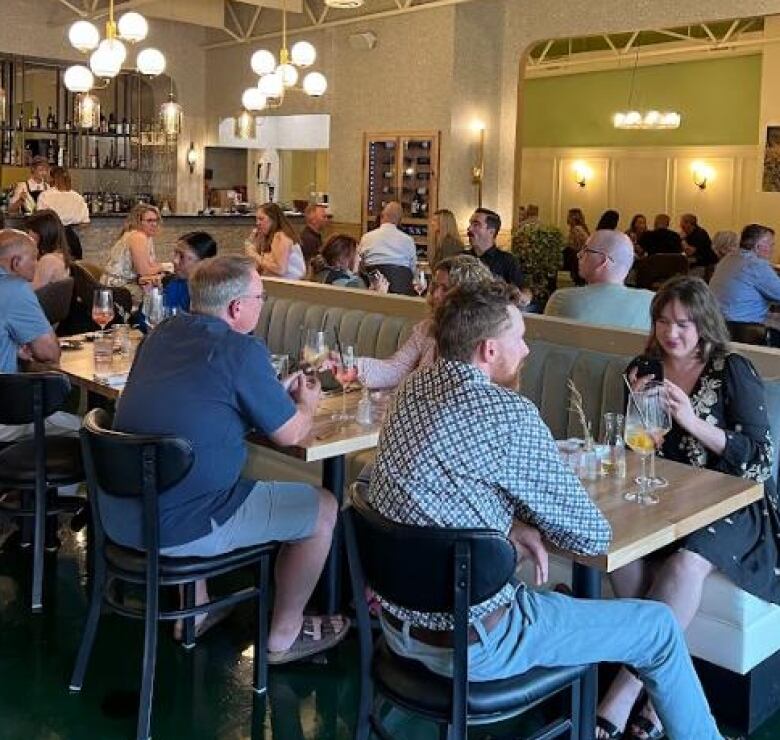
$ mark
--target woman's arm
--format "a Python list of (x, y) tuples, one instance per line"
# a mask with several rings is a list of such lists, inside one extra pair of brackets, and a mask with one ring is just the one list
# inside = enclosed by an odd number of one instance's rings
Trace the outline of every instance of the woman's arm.
[(434, 341), (427, 335), (431, 324), (428, 319), (416, 325), (406, 342), (389, 358), (383, 360), (366, 357), (358, 358), (358, 373), (360, 382), (365, 386), (372, 389), (382, 389), (395, 387), (411, 372), (416, 368), (427, 347), (428, 342)]
[(141, 232), (133, 232), (128, 241), (128, 247), (130, 252), (133, 268), (139, 277), (143, 277), (157, 274), (161, 272), (161, 265), (151, 259), (148, 241), (147, 237)]
[(291, 251), (293, 244), (292, 240), (282, 232), (277, 232), (272, 240), (269, 252), (263, 253), (260, 260), (260, 264), (264, 272), (275, 275), (280, 276), (284, 275), (287, 271)]
[(717, 455), (722, 455), (726, 446), (726, 432), (711, 422), (697, 416), (693, 409), (689, 396), (678, 386), (666, 379), (664, 383), (666, 392), (669, 411), (674, 421), (696, 439), (705, 447)]
[(57, 277), (58, 272), (62, 269), (62, 263), (59, 257), (54, 254), (45, 254), (37, 261), (34, 275), (31, 287), (36, 290), (54, 281)]

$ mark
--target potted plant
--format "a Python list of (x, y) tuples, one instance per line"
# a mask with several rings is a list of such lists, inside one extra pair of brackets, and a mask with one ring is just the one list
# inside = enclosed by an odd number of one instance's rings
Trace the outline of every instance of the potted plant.
[(542, 310), (555, 287), (557, 273), (562, 267), (562, 252), (566, 243), (563, 232), (555, 226), (533, 223), (529, 223), (515, 229), (512, 236), (511, 249), (519, 261), (526, 277), (527, 287), (532, 290), (535, 302)]

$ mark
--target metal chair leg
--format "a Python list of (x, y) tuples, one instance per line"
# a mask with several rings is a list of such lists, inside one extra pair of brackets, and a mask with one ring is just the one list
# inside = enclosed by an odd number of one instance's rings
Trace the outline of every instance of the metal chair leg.
[(262, 558), (255, 571), (256, 583), (258, 591), (256, 599), (257, 620), (255, 636), (253, 674), (253, 685), (255, 693), (265, 695), (267, 691), (268, 675), (267, 649), (268, 637), (268, 614), (269, 606), (268, 601), (270, 569), (269, 564), (269, 555)]
[(582, 690), (581, 681), (578, 679), (571, 684), (571, 708), (570, 713), (572, 726), (570, 734), (571, 740), (578, 740), (581, 734), (580, 720), (581, 702), (581, 694)]
[(159, 611), (159, 594), (156, 582), (147, 582), (144, 645), (142, 677), (136, 740), (148, 740), (150, 733), (156, 658), (157, 635)]
[[(194, 648), (196, 639), (195, 634), (195, 616), (183, 619), (183, 647), (187, 649)], [(195, 582), (190, 582), (183, 585), (184, 607), (188, 609), (195, 607)]]
[(32, 600), (31, 608), (34, 613), (42, 611), (42, 602), (44, 555), (46, 510), (46, 489), (42, 481), (36, 483), (34, 507), (33, 565)]
[(90, 604), (76, 661), (69, 685), (69, 691), (77, 692), (81, 690), (88, 662), (95, 639), (100, 616), (105, 587), (105, 564), (102, 555), (98, 554), (95, 563), (92, 581)]

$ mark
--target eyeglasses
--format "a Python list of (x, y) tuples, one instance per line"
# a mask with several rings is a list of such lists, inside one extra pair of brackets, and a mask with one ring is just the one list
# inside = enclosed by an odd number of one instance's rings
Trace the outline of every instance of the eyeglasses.
[(612, 257), (602, 251), (596, 250), (588, 247), (584, 247), (580, 250), (579, 257), (586, 253), (597, 254), (602, 256), (606, 259), (610, 261), (614, 261)]
[(142, 224), (143, 223), (152, 224), (156, 224), (160, 223), (158, 218), (154, 218), (148, 219), (149, 218), (145, 218), (141, 219)]

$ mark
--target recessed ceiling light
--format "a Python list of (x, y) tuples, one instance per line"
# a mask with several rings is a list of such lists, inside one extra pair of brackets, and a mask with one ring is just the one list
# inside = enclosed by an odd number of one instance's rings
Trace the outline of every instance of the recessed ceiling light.
[(340, 9), (351, 9), (358, 8), (362, 6), (365, 0), (325, 0), (325, 4), (330, 7)]

